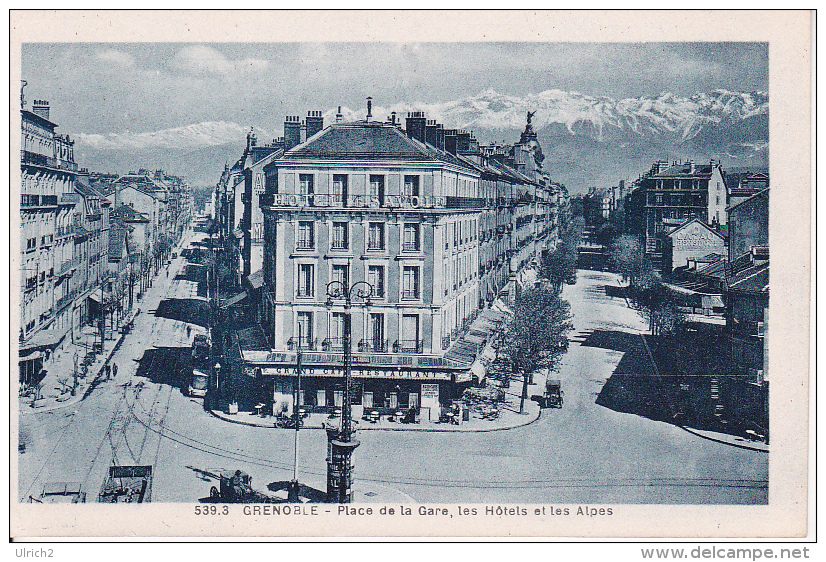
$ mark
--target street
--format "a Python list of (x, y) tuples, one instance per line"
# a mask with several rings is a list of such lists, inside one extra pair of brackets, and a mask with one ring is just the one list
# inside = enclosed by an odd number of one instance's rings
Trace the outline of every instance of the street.
[[(536, 423), (510, 430), (472, 433), (386, 431), (362, 431), (356, 434), (362, 445), (354, 453), (354, 501), (565, 503), (767, 504), (768, 498), (768, 455), (703, 439), (676, 426), (596, 405), (596, 397), (629, 348), (610, 343), (637, 340), (647, 323), (609, 289), (620, 284), (616, 274), (580, 270), (576, 285), (565, 287), (562, 296), (571, 303), (574, 327), (569, 349), (555, 378), (562, 379), (564, 408), (544, 410)], [(225, 422), (204, 411), (201, 400), (184, 396), (176, 369), (189, 352), (190, 331), (204, 331), (195, 323), (186, 323), (174, 314), (156, 315), (169, 299), (199, 300), (197, 283), (177, 275), (186, 261), (174, 260), (168, 279), (162, 271), (140, 305), (143, 311), (113, 359), (119, 366), (117, 379), (101, 383), (85, 401), (49, 412), (20, 414), (21, 425), (30, 437), (30, 447), (19, 456), (19, 499), (24, 502), (47, 482), (80, 482), (93, 502), (110, 464), (153, 464), (152, 502), (195, 502), (208, 496), (212, 481), (200, 471), (238, 468), (251, 474), (256, 489), (272, 489), (292, 477), (294, 431), (253, 427)], [(322, 430), (301, 431), (300, 480), (314, 487), (325, 490), (326, 435)]]

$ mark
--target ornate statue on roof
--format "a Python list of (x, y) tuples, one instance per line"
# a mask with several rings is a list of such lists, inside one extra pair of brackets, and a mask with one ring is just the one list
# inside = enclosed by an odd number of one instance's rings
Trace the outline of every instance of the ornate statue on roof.
[(537, 135), (532, 126), (532, 119), (536, 112), (527, 111), (527, 120), (525, 129), (522, 133), (520, 139), (520, 144), (529, 146), (532, 148), (537, 165), (541, 167), (544, 155), (538, 141)]

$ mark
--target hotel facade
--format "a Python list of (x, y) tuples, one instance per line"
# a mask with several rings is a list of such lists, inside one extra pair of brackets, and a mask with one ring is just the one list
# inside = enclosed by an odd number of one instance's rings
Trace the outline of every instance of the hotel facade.
[[(416, 113), (409, 115), (405, 131), (394, 117), (388, 122), (363, 121), (318, 127), (299, 145), (285, 138), (285, 151), (265, 166), (266, 188), (259, 198), (264, 224), (263, 287), (258, 320), (267, 345), (252, 348), (239, 345), (243, 370), (257, 379), (276, 411), (292, 412), (297, 354), (302, 351), (301, 404), (313, 409), (335, 408), (343, 403), (343, 361), (345, 324), (350, 317), (353, 376), (351, 403), (367, 408), (427, 408), (437, 413), (439, 405), (457, 397), (467, 385), (484, 377), (476, 361), (485, 344), (467, 336), (473, 321), (513, 284), (513, 280), (550, 241), (554, 197), (541, 176), (538, 181), (506, 163), (507, 154), (481, 150), (468, 132), (445, 130)], [(353, 288), (349, 304), (339, 291)], [(518, 145), (511, 150), (533, 152), (533, 148)]]

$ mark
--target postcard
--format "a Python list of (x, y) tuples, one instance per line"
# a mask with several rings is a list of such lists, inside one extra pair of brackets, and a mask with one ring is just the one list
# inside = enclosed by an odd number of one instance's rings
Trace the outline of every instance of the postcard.
[(10, 409), (18, 447), (10, 466), (11, 536), (15, 539), (102, 537), (290, 537), (788, 538), (809, 536), (812, 19), (807, 11), (362, 12), (15, 11), (11, 13), (10, 162), (12, 192), (11, 294)]

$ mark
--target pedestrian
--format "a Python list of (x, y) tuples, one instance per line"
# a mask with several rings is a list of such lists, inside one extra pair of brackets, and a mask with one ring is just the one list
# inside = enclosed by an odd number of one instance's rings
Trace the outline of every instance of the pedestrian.
[(107, 364), (105, 366), (106, 380), (109, 380), (111, 377), (111, 365)]
[(191, 331), (191, 327), (189, 326), (187, 326), (186, 330), (187, 338), (191, 337), (190, 336)]
[(114, 378), (118, 377), (117, 376), (118, 369), (117, 364), (113, 363), (112, 370)]

